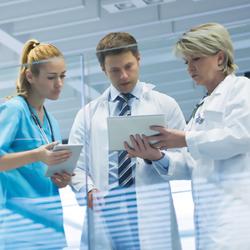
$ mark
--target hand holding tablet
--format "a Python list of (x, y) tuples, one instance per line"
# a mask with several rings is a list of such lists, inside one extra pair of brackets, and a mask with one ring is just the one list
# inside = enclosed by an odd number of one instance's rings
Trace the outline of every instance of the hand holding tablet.
[(70, 174), (72, 174), (76, 166), (76, 164), (80, 155), (83, 145), (79, 145), (63, 144), (59, 144), (54, 146), (53, 151), (67, 150), (71, 151), (72, 154), (69, 159), (61, 163), (56, 165), (48, 166), (47, 170), (45, 175), (49, 177), (56, 173), (61, 173), (65, 171), (66, 172)]

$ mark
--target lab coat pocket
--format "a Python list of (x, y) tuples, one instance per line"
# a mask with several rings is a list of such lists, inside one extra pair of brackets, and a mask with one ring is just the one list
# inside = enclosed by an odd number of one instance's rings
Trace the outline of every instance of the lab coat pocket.
[(204, 113), (204, 117), (205, 123), (203, 124), (207, 125), (205, 127), (206, 129), (219, 128), (223, 127), (223, 112), (219, 111), (211, 110), (205, 110)]

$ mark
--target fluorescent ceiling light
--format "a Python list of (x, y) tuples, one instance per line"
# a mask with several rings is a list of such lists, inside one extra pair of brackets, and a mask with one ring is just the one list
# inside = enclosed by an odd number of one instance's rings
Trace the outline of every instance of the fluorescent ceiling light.
[(117, 0), (116, 2), (108, 1), (104, 1), (106, 2), (102, 3), (102, 7), (108, 11), (109, 13), (113, 13), (123, 11), (130, 10), (138, 8), (149, 7), (147, 6), (161, 4), (177, 1), (175, 0), (133, 0), (121, 1)]
[(142, 1), (149, 5), (152, 4), (158, 4), (166, 2), (163, 0), (144, 0)]
[(0, 7), (8, 6), (16, 4), (25, 3), (23, 2), (28, 2), (31, 0), (15, 0), (11, 1), (8, 1), (0, 3)]
[(0, 43), (2, 43), (2, 44), (18, 54), (19, 55), (20, 55), (22, 50), (23, 44), (24, 43), (22, 43), (13, 37), (3, 30), (0, 29)]
[(120, 10), (126, 10), (137, 7), (132, 3), (130, 2), (122, 2), (124, 3), (119, 3), (115, 4), (115, 8), (116, 7)]

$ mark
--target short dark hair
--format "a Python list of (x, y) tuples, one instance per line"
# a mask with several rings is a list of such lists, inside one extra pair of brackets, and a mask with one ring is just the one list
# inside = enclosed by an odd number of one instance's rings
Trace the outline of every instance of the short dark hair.
[(96, 48), (96, 55), (101, 66), (102, 67), (104, 67), (105, 59), (106, 55), (115, 55), (130, 51), (132, 52), (134, 56), (137, 56), (139, 53), (136, 39), (131, 35), (129, 33), (123, 32), (112, 32), (103, 37), (99, 42)]

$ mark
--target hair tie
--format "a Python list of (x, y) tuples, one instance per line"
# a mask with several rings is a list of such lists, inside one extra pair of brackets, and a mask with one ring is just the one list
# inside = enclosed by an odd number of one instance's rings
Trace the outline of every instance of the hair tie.
[(36, 42), (34, 43), (33, 44), (33, 48), (38, 47), (36, 46), (40, 45), (40, 42)]

